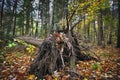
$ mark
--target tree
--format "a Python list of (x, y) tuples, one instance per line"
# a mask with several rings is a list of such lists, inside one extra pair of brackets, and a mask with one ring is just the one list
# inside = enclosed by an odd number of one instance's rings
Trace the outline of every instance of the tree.
[(49, 20), (49, 28), (48, 35), (49, 35), (52, 29), (53, 23), (53, 19), (54, 13), (53, 15), (54, 9), (54, 0), (50, 0), (49, 7), (49, 17), (50, 15)]
[(120, 0), (118, 0), (118, 16), (119, 14), (118, 19), (118, 28), (117, 41), (117, 47), (120, 48)]
[(100, 12), (98, 16), (98, 27), (99, 25), (98, 30), (98, 45), (102, 45), (103, 39), (103, 28), (102, 15), (102, 10), (100, 8)]
[(3, 14), (4, 2), (6, 0), (2, 0), (2, 4), (0, 16), (0, 34), (3, 28), (2, 22)]
[(13, 9), (14, 20), (13, 31), (13, 35), (15, 35), (16, 23), (16, 17), (17, 11), (16, 11), (18, 0), (15, 0), (14, 4)]
[(28, 34), (30, 29), (30, 14), (31, 4), (30, 0), (26, 0), (25, 2), (26, 6), (26, 34)]

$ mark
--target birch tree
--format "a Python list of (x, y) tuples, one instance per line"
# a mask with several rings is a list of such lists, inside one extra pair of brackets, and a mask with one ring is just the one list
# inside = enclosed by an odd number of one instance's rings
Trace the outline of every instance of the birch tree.
[(54, 0), (50, 0), (49, 7), (49, 27), (48, 36), (50, 34), (53, 24), (53, 16), (54, 4)]

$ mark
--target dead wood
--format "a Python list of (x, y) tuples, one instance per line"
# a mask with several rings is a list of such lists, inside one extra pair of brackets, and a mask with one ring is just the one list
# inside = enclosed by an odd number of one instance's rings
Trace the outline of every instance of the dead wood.
[(96, 60), (97, 62), (97, 59), (89, 55), (88, 55), (81, 53), (81, 51), (79, 47), (79, 45), (76, 38), (72, 35), (68, 35), (63, 33), (54, 32), (56, 33), (50, 34), (50, 36), (46, 38), (40, 46), (40, 49), (38, 53), (37, 57), (31, 65), (30, 68), (30, 74), (34, 74), (39, 78), (40, 78), (48, 74), (53, 74), (55, 70), (64, 69), (65, 66), (69, 66), (71, 70), (71, 71), (75, 72), (74, 67), (75, 69), (75, 62), (79, 60), (83, 60), (81, 61), (88, 60)]
[(25, 42), (33, 45), (37, 47), (40, 47), (41, 43), (42, 45), (43, 39), (39, 39), (31, 37), (23, 36), (21, 37), (17, 37), (14, 39), (19, 39), (25, 41)]

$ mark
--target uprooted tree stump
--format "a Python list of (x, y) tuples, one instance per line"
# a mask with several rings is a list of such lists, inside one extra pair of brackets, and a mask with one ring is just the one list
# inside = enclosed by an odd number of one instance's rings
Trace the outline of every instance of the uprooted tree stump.
[(50, 36), (46, 38), (41, 45), (39, 49), (40, 49), (38, 53), (37, 57), (31, 65), (30, 68), (30, 74), (34, 74), (35, 75), (39, 78), (40, 78), (48, 74), (53, 74), (55, 70), (63, 69), (65, 66), (69, 66), (70, 67), (70, 71), (75, 72), (75, 65), (76, 61), (81, 60), (81, 61), (88, 60), (96, 60), (97, 62), (97, 59), (89, 55), (88, 55), (81, 53), (81, 51), (79, 47), (79, 45), (77, 41), (77, 40), (74, 35), (69, 32), (65, 34), (65, 33), (61, 32), (63, 33), (53, 32), (55, 33), (48, 35)]

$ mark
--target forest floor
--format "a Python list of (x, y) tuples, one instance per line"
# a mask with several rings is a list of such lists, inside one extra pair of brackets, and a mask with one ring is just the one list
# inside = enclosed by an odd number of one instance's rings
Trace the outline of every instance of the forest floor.
[[(97, 47), (91, 50), (93, 51), (99, 56), (100, 56), (101, 61), (100, 62), (96, 62), (92, 60), (88, 61), (78, 61), (78, 63), (76, 65), (76, 70), (80, 75), (84, 77), (84, 79), (75, 78), (75, 80), (120, 80), (120, 49), (109, 47), (111, 46), (108, 46), (104, 48), (100, 47)], [(0, 56), (0, 80), (35, 80), (38, 79), (34, 76), (36, 75), (31, 75), (28, 73), (29, 71), (30, 66), (31, 62), (35, 59), (38, 51), (38, 48), (34, 47), (28, 48), (22, 45), (17, 45), (16, 47), (8, 48), (3, 48), (2, 53), (3, 54), (4, 52), (4, 55), (2, 56)], [(70, 77), (70, 75), (65, 74), (61, 72), (59, 72), (59, 76), (57, 77), (54, 76), (54, 73), (52, 76), (48, 75), (46, 75), (46, 80), (67, 80), (68, 77)], [(32, 50), (33, 52), (34, 53), (29, 53), (32, 52), (28, 50)], [(70, 67), (65, 67), (68, 68)]]

